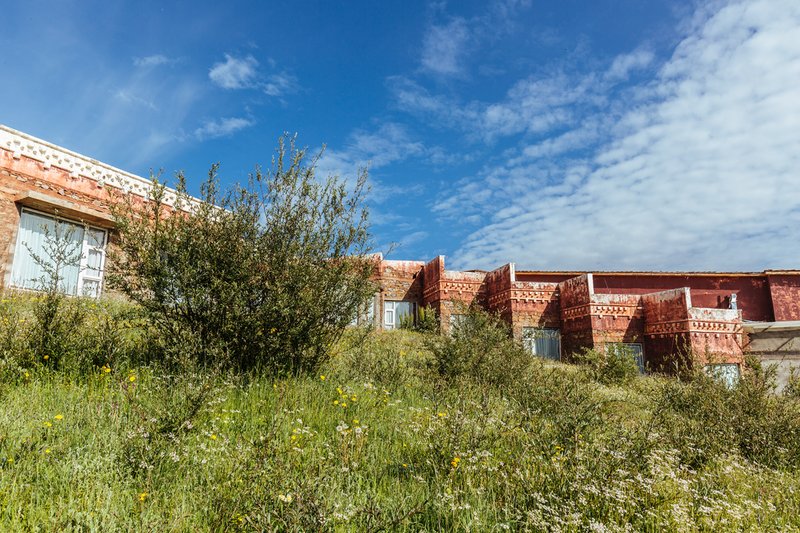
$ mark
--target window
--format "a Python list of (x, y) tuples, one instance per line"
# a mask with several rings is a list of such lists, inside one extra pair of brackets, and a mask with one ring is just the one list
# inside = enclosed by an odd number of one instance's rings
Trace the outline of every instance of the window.
[(106, 231), (25, 209), (21, 213), (19, 229), (12, 268), (11, 285), (22, 288), (31, 289), (40, 288), (46, 277), (45, 271), (34, 257), (39, 257), (42, 261), (50, 262), (54, 259), (47, 253), (52, 250), (52, 239), (66, 239), (69, 243), (68, 251), (72, 255), (80, 255), (79, 264), (64, 265), (59, 272), (61, 288), (66, 294), (99, 297), (101, 290), (105, 257)]
[(467, 318), (467, 314), (459, 314), (455, 313), (450, 315), (450, 327), (451, 331), (456, 328), (463, 324)]
[(738, 364), (732, 363), (726, 364), (713, 364), (705, 366), (705, 371), (708, 375), (724, 384), (727, 388), (732, 389), (738, 384), (740, 377), (740, 369)]
[(605, 343), (605, 349), (607, 354), (621, 355), (626, 354), (634, 358), (641, 374), (645, 372), (643, 349), (642, 343), (621, 343), (615, 342), (613, 343)]
[(404, 301), (396, 301), (386, 300), (384, 303), (384, 316), (383, 325), (384, 329), (395, 329), (399, 327), (403, 318), (409, 316), (413, 318), (415, 315), (416, 304), (414, 302)]
[(523, 329), (523, 342), (530, 352), (534, 355), (553, 360), (559, 361), (561, 357), (561, 349), (560, 330), (551, 328), (537, 328), (527, 327)]
[(355, 326), (361, 325), (364, 326), (373, 324), (375, 316), (375, 295), (371, 299), (366, 302), (358, 315), (352, 319), (350, 325)]

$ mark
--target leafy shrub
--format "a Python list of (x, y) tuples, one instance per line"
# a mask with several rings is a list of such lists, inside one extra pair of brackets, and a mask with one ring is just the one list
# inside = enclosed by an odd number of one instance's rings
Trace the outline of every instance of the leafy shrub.
[(113, 211), (119, 230), (119, 251), (113, 258), (109, 282), (141, 306), (158, 334), (164, 359), (170, 362), (243, 368), (264, 367), (277, 372), (300, 372), (315, 369), (326, 357), (329, 349), (374, 291), (370, 277), (375, 262), (368, 256), (370, 241), (367, 212), (363, 204), (366, 187), (366, 172), (361, 173), (351, 192), (335, 176), (320, 182), (315, 175), (316, 157), (306, 164), (306, 150), (296, 149), (292, 138), (287, 148), (282, 137), (270, 171), (264, 175), (258, 168), (244, 186), (236, 186), (223, 194), (219, 189), (216, 165), (212, 167), (198, 203), (187, 195), (184, 177), (179, 174), (176, 205), (182, 212), (167, 205), (164, 185), (156, 184), (144, 205), (127, 196), (114, 204)]
[(450, 334), (429, 338), (428, 343), (434, 357), (436, 370), (441, 377), (450, 380), (464, 376), (478, 382), (501, 386), (510, 384), (520, 377), (531, 364), (532, 358), (522, 345), (512, 337), (509, 326), (499, 317), (482, 310), (476, 306), (472, 306), (463, 313), (463, 318), (452, 325)]
[(429, 352), (420, 348), (420, 336), (417, 332), (399, 330), (393, 331), (364, 331), (354, 330), (348, 331), (339, 344), (337, 353), (323, 368), (324, 372), (345, 381), (370, 382), (388, 389), (393, 390), (406, 386), (411, 383), (418, 384), (425, 379), (431, 357)]
[(618, 385), (628, 383), (640, 374), (634, 355), (623, 346), (616, 349), (603, 352), (592, 349), (585, 349), (574, 357), (577, 362), (585, 365), (593, 379), (601, 383), (609, 385)]
[(783, 390), (783, 395), (787, 397), (800, 400), (800, 376), (794, 371), (797, 370), (793, 368), (790, 373), (790, 375), (785, 386)]
[(688, 382), (666, 380), (658, 403), (655, 426), (675, 449), (680, 450), (683, 460), (694, 467), (700, 466), (735, 449), (745, 458), (756, 463), (772, 467), (800, 467), (800, 406), (795, 402), (774, 394), (774, 375), (757, 365), (747, 367), (737, 387), (729, 390), (724, 384), (700, 371)]
[(400, 328), (415, 331), (422, 333), (438, 333), (440, 330), (440, 325), (439, 318), (434, 309), (428, 306), (419, 308), (415, 317), (411, 315), (404, 315), (400, 321)]

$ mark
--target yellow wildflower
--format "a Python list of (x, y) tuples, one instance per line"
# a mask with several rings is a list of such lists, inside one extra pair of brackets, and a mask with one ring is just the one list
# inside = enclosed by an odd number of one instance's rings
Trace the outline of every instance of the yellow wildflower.
[(212, 433), (210, 436), (210, 439), (213, 440), (217, 440), (217, 435)]
[(8, 463), (13, 463), (14, 461), (15, 460), (11, 457), (8, 457), (7, 460)]
[(293, 498), (291, 493), (284, 494), (279, 494), (278, 497), (280, 501), (287, 503), (291, 503), (293, 499)]
[(148, 496), (148, 494), (147, 492), (143, 492), (138, 495), (138, 498), (140, 502), (144, 502)]
[(437, 415), (439, 418), (443, 418), (447, 416), (447, 413), (445, 412), (438, 412)]
[(136, 376), (134, 375), (130, 375), (128, 379), (129, 379), (130, 382), (134, 382), (136, 380)]
[(461, 460), (461, 458), (459, 457), (454, 457), (451, 461), (451, 465), (453, 468), (457, 468), (458, 467)]
[(340, 401), (339, 403), (339, 400), (334, 400), (333, 403), (335, 405), (339, 405)]
[(320, 375), (320, 379), (321, 381), (325, 381), (326, 377), (325, 375)]
[(46, 428), (52, 427), (52, 423), (48, 421), (47, 421), (43, 423), (44, 427), (48, 427)]
[(342, 404), (341, 402), (341, 407), (344, 408), (348, 407), (347, 406), (347, 404), (343, 402)]
[(358, 425), (359, 424), (359, 420), (357, 419), (353, 419), (352, 422), (354, 425)]
[(54, 416), (55, 421), (56, 420), (62, 420), (64, 418), (62, 414), (58, 414)]
[(48, 448), (49, 449), (45, 449), (44, 452), (45, 454), (49, 454), (51, 450)]
[(45, 355), (43, 358), (44, 361), (49, 360), (49, 355)]

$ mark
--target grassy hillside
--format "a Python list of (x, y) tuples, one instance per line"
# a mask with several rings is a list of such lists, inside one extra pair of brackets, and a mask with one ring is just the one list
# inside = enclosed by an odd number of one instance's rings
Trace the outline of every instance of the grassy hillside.
[(20, 358), (25, 338), (16, 336), (31, 318), (16, 304), (2, 308), (3, 355), (0, 385), (0, 530), (155, 530), (162, 531), (291, 530), (377, 531), (381, 530), (684, 531), (800, 531), (800, 411), (795, 399), (772, 396), (756, 372), (731, 392), (701, 377), (685, 382), (647, 376), (622, 385), (601, 385), (582, 367), (537, 362), (513, 378), (493, 385), (469, 373), (450, 379), (438, 372), (430, 338), (406, 331), (349, 335), (318, 375), (284, 378), (204, 372), (174, 374), (135, 356), (143, 341), (134, 321), (113, 305), (91, 309), (91, 318), (57, 369), (51, 361)]

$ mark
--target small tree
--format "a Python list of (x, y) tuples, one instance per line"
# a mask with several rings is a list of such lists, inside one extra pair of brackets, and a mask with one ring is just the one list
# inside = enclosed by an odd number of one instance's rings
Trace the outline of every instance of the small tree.
[(168, 354), (188, 357), (202, 364), (232, 364), (239, 368), (266, 366), (273, 370), (297, 372), (315, 368), (326, 357), (328, 347), (339, 338), (350, 321), (373, 294), (368, 214), (364, 204), (367, 174), (362, 170), (350, 192), (336, 176), (319, 181), (314, 172), (320, 153), (306, 165), (306, 149), (296, 149), (293, 138), (282, 137), (268, 173), (257, 168), (244, 186), (238, 185), (221, 194), (215, 164), (201, 190), (201, 202), (193, 201), (187, 193), (184, 177), (179, 173), (174, 209), (165, 204), (167, 189), (156, 181), (148, 201), (141, 204), (128, 197), (112, 208), (119, 230), (118, 252), (112, 254), (110, 283), (144, 308)]
[(38, 279), (33, 280), (35, 288), (43, 293), (41, 297), (36, 299), (33, 308), (33, 321), (27, 337), (30, 351), (35, 360), (51, 365), (60, 365), (63, 359), (74, 344), (75, 337), (80, 334), (80, 328), (85, 319), (85, 314), (79, 302), (66, 302), (66, 293), (71, 292), (65, 271), (80, 268), (82, 256), (82, 245), (75, 237), (78, 229), (75, 225), (61, 221), (57, 212), (52, 229), (46, 225), (42, 226), (44, 238), (41, 254), (26, 244), (25, 245), (32, 259), (37, 265), (41, 273)]

